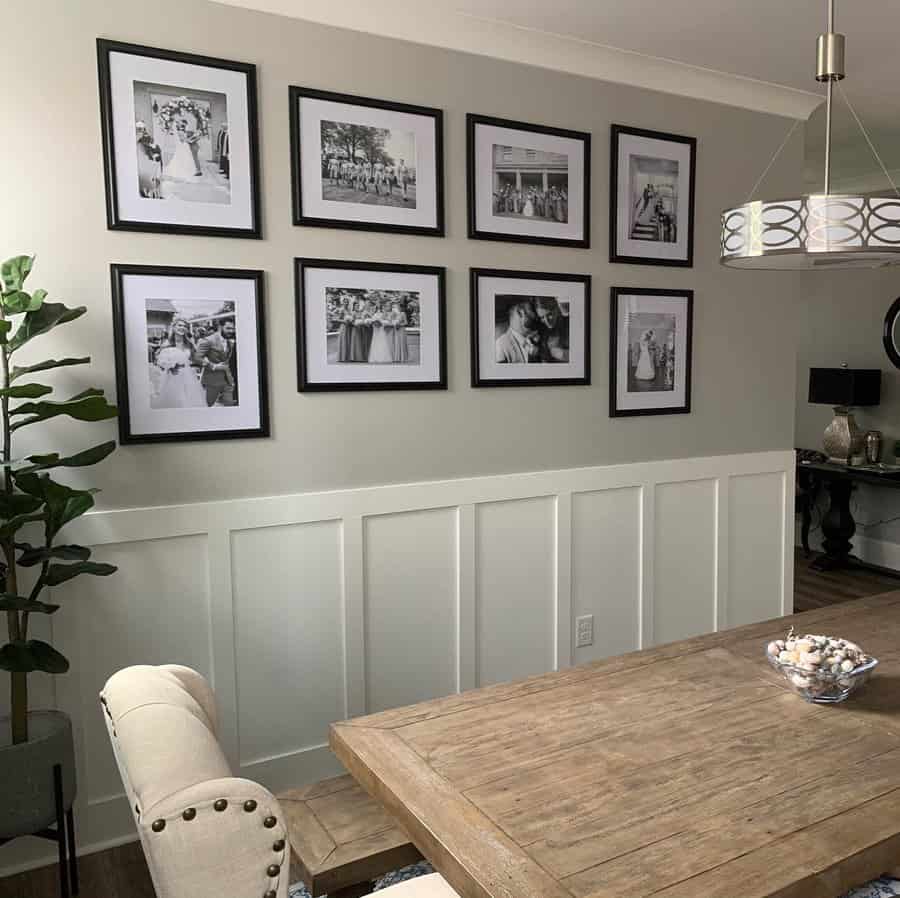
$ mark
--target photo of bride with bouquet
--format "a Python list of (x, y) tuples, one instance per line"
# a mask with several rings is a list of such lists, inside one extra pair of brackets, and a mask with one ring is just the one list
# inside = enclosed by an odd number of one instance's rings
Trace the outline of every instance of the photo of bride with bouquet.
[(229, 139), (227, 113), (227, 99), (224, 94), (135, 81), (133, 85), (134, 96), (136, 147), (138, 158), (138, 188), (142, 197), (193, 203), (231, 204), (229, 175)]

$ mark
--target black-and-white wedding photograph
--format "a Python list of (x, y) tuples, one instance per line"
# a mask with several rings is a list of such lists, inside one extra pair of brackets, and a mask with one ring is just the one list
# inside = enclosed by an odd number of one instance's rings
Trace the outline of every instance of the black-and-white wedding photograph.
[(227, 98), (223, 93), (191, 91), (179, 87), (135, 81), (133, 85), (134, 97), (138, 187), (141, 197), (179, 202), (231, 204), (231, 195), (229, 176), (229, 148)]
[(676, 352), (676, 335), (677, 319), (675, 314), (636, 312), (626, 314), (626, 326), (628, 330), (628, 377), (627, 388), (629, 392), (651, 392), (670, 391), (674, 389)]
[(610, 301), (610, 417), (683, 413), (690, 412), (691, 404), (693, 290), (612, 287)]
[(629, 178), (631, 201), (629, 226), (631, 239), (656, 242), (675, 243), (677, 239), (678, 209), (678, 186), (679, 162), (675, 160), (632, 155), (629, 159)]
[(103, 131), (108, 225), (110, 229), (260, 238), (258, 139), (255, 65), (98, 39), (97, 43), (100, 77), (101, 122)]
[(131, 265), (112, 265), (113, 313), (120, 437), (122, 443), (159, 442), (269, 436), (263, 290), (263, 272), (254, 270), (212, 269)]
[(590, 215), (590, 134), (551, 127), (471, 114), (467, 117), (467, 161), (469, 238), (583, 247), (589, 247)]
[(239, 402), (234, 301), (169, 299), (164, 297), (146, 299), (148, 361), (151, 408), (199, 408), (217, 406), (237, 406)]
[(611, 129), (610, 262), (691, 267), (693, 260), (693, 233), (696, 138), (613, 125)]
[(322, 199), (331, 201), (416, 208), (416, 171), (415, 136), (412, 132), (367, 126), (345, 122), (321, 121), (322, 168)]
[(588, 384), (590, 380), (590, 277), (586, 275), (548, 274), (534, 272), (487, 269), (471, 269), (472, 385), (476, 387), (501, 386), (570, 385)]
[(337, 287), (327, 287), (325, 292), (327, 308), (326, 321), (327, 356), (329, 364), (365, 363), (369, 364), (418, 365), (420, 361), (420, 297), (417, 292), (393, 290), (377, 290)]
[(495, 359), (498, 364), (568, 363), (569, 359), (569, 302), (550, 296), (535, 296), (516, 294), (501, 294), (495, 296)]
[(289, 89), (294, 225), (444, 236), (443, 163), (443, 112), (437, 109), (293, 86)]
[(422, 389), (446, 389), (445, 268), (439, 267), (313, 259), (295, 259), (298, 391), (326, 391)]
[(568, 222), (568, 156), (564, 153), (495, 144), (493, 148), (493, 165), (494, 177), (493, 194), (494, 214), (503, 217), (518, 217), (563, 223)]

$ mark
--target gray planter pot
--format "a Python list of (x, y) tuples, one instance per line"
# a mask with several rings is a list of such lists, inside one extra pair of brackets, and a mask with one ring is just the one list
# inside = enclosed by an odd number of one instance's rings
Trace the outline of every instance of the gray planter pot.
[(76, 792), (75, 760), (71, 720), (60, 711), (41, 710), (29, 712), (29, 741), (16, 745), (11, 745), (11, 722), (9, 717), (0, 718), (0, 834), (0, 841), (34, 833), (55, 823), (57, 819), (54, 791), (54, 765), (60, 764), (62, 771), (64, 809), (71, 808)]

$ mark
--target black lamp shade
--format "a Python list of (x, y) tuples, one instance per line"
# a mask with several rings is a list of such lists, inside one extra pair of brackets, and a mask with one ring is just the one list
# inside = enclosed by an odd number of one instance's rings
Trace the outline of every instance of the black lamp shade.
[(878, 405), (880, 401), (881, 379), (881, 369), (820, 368), (811, 368), (809, 380), (809, 402), (838, 406), (856, 407)]

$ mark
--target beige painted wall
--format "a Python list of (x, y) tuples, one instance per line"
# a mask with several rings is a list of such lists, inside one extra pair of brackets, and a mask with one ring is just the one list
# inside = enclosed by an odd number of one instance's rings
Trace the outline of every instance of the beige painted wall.
[[(0, 58), (0, 94), (5, 123), (0, 185), (0, 252), (37, 252), (40, 261), (32, 284), (47, 287), (56, 298), (88, 305), (91, 314), (38, 352), (90, 352), (96, 361), (90, 374), (59, 375), (58, 382), (114, 388), (108, 272), (109, 262), (255, 267), (267, 270), (272, 439), (126, 447), (85, 480), (105, 488), (99, 502), (109, 507), (169, 503), (404, 481), (791, 447), (795, 418), (793, 325), (799, 297), (814, 281), (802, 276), (726, 271), (717, 262), (718, 215), (725, 204), (742, 200), (790, 125), (785, 119), (448, 51), (407, 44), (193, 0), (117, 0), (5, 0), (4, 15), (22, 42), (8, 41)], [(105, 226), (94, 38), (98, 36), (254, 62), (259, 67), (264, 241), (112, 233)], [(357, 233), (291, 226), (287, 88), (291, 83), (442, 107), (445, 111), (448, 238), (444, 239)], [(295, 255), (447, 265), (448, 271), (449, 390), (445, 392), (300, 395), (296, 392), (292, 259)], [(465, 113), (472, 111), (593, 132), (592, 250), (524, 247), (465, 239)], [(590, 273), (594, 277), (593, 386), (473, 391), (469, 385), (467, 272), (472, 265)], [(607, 264), (608, 136), (612, 121), (693, 135), (699, 139), (695, 266), (693, 271)], [(613, 421), (608, 416), (608, 288), (612, 285), (695, 289), (693, 414)], [(796, 139), (770, 174), (764, 192), (773, 195), (795, 188), (802, 171), (801, 141)], [(61, 423), (36, 448), (73, 447), (114, 434), (113, 424), (80, 430)]]

